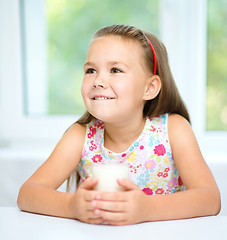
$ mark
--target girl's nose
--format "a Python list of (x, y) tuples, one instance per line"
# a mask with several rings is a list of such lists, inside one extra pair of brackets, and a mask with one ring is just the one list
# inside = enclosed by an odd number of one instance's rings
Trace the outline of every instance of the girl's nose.
[(107, 83), (104, 79), (103, 81), (103, 78), (97, 77), (94, 81), (93, 85), (95, 89), (96, 88), (107, 88)]

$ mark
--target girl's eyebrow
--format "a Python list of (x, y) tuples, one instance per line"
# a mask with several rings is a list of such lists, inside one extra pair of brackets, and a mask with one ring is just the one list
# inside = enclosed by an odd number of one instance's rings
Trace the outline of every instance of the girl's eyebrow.
[(123, 66), (128, 67), (128, 65), (126, 63), (118, 61), (112, 61), (108, 63), (111, 65), (125, 65)]
[(84, 67), (94, 65), (92, 62), (86, 62), (84, 65)]
[[(125, 65), (123, 66), (127, 67), (129, 66), (125, 63), (118, 61), (110, 61), (106, 63), (111, 66), (114, 65)], [(84, 67), (88, 66), (92, 66), (97, 65), (95, 63), (91, 62), (86, 62), (84, 65)]]

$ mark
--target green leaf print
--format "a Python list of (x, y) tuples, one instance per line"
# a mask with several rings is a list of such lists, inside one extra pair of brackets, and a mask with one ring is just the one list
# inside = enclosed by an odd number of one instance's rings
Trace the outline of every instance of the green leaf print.
[(155, 154), (151, 155), (148, 159), (152, 159), (155, 158)]
[(157, 163), (160, 163), (161, 161), (161, 157), (159, 156), (156, 157)]

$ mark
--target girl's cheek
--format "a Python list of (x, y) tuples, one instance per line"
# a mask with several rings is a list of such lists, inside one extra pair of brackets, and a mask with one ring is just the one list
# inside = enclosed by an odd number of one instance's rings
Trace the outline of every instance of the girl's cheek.
[(86, 82), (86, 81), (83, 80), (81, 88), (81, 92), (83, 99), (85, 97), (88, 91), (89, 86), (88, 85)]

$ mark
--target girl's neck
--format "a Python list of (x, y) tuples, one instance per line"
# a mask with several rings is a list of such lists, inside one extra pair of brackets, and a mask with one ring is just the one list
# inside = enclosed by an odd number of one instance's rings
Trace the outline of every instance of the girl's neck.
[(129, 121), (126, 123), (120, 123), (116, 125), (106, 123), (104, 124), (105, 128), (104, 137), (104, 147), (114, 152), (118, 153), (126, 151), (131, 145), (139, 137), (142, 132), (144, 128), (146, 119), (144, 118), (139, 119), (141, 120), (133, 121)]

